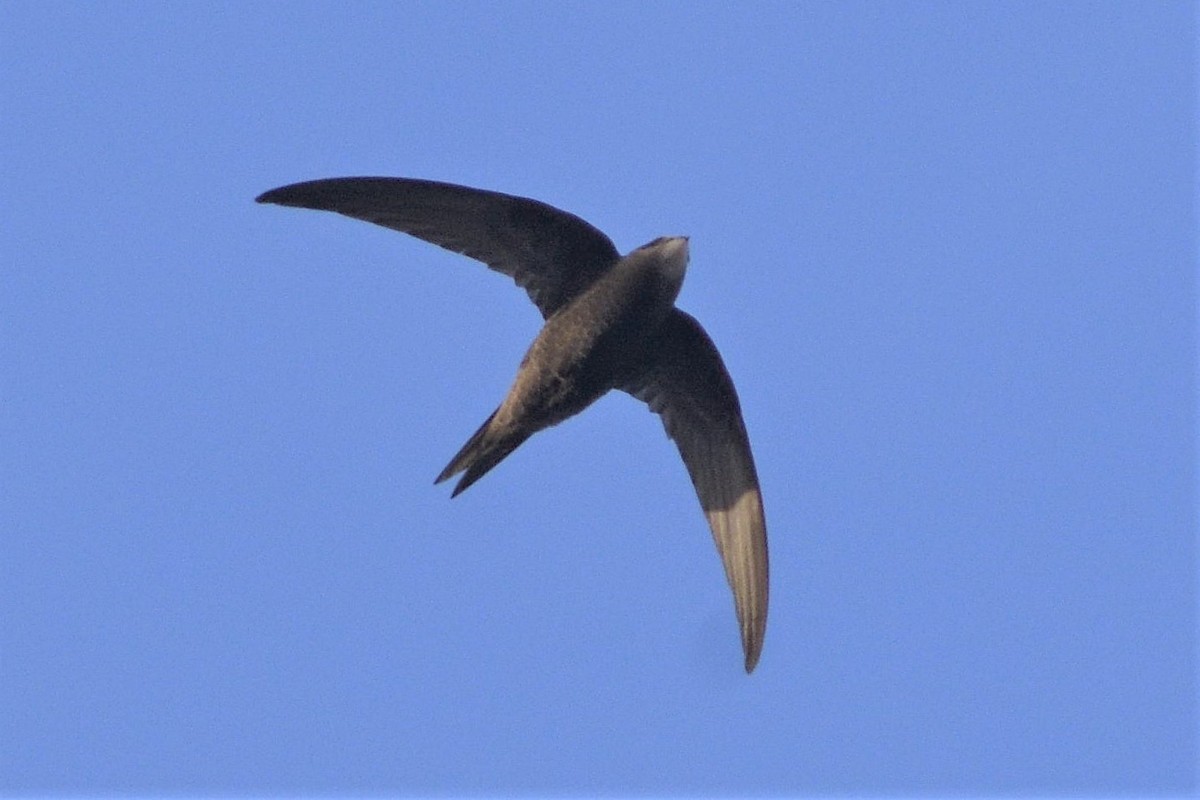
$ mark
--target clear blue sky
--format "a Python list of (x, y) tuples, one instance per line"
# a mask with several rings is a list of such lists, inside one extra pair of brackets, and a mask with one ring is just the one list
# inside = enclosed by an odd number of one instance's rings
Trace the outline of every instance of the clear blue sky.
[[(10, 793), (756, 795), (1182, 794), (1197, 789), (1196, 288), (1196, 7), (1188, 3), (777, 3), (734, 9), (715, 4), (37, 4), (0, 4), (0, 160), (0, 790)], [(743, 674), (731, 599), (688, 476), (656, 417), (622, 394), (537, 437), (457, 500), (431, 480), (502, 397), (540, 318), (518, 289), (480, 265), (395, 233), (328, 214), (254, 205), (260, 191), (297, 180), (362, 173), (433, 178), (537, 197), (588, 219), (626, 251), (664, 233), (690, 235), (693, 261), (678, 304), (705, 323), (735, 376), (757, 458), (771, 535), (772, 605), (763, 660), (753, 677)]]

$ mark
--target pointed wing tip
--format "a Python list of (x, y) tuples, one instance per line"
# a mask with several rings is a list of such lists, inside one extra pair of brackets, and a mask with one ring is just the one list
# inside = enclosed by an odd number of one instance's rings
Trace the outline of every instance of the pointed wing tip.
[(256, 203), (273, 204), (297, 207), (314, 208), (318, 210), (328, 210), (326, 192), (341, 186), (352, 186), (357, 182), (365, 179), (348, 178), (338, 179), (318, 179), (280, 186), (264, 192), (254, 199)]
[(748, 641), (744, 644), (745, 658), (744, 667), (747, 675), (752, 674), (758, 664), (762, 648), (762, 639), (755, 641)]
[(303, 184), (291, 184), (291, 185), (275, 188), (262, 193), (255, 198), (255, 202), (261, 204), (294, 205), (298, 205), (301, 201), (292, 190)]

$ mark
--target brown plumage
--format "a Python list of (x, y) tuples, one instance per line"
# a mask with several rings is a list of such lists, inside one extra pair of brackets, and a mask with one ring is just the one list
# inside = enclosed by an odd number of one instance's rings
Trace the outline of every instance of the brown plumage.
[(439, 474), (436, 483), (462, 474), (452, 494), (457, 496), (533, 435), (578, 413), (611, 389), (621, 389), (647, 403), (662, 419), (669, 437), (676, 442), (712, 531), (735, 601), (748, 673), (757, 665), (764, 637), (768, 596), (767, 536), (760, 489), (736, 391), (715, 346), (696, 320), (674, 306), (688, 262), (688, 243), (685, 237), (661, 237), (622, 258), (607, 236), (578, 217), (530, 199), (432, 181), (390, 178), (339, 178), (294, 184), (263, 193), (258, 202), (332, 211), (385, 226), (469, 256), (510, 277), (527, 292), (546, 320), (522, 361), (512, 387), (500, 405)]

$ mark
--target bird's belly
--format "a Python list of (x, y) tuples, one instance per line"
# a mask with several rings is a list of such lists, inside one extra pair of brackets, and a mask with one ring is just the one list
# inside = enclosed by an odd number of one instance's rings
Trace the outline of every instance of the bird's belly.
[[(540, 429), (557, 424), (582, 411), (613, 388), (621, 384), (643, 358), (644, 349), (639, 342), (643, 332), (630, 328), (598, 337), (572, 350), (557, 350), (553, 348), (532, 348), (519, 373), (515, 393), (519, 397), (520, 417)], [(554, 357), (562, 352), (570, 352), (570, 357), (560, 358)]]

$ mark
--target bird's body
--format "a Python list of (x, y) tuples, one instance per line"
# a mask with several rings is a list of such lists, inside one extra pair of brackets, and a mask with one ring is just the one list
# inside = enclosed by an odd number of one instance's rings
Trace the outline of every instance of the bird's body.
[(478, 259), (513, 278), (526, 289), (547, 320), (523, 358), (508, 395), (437, 477), (437, 483), (462, 473), (453, 495), (463, 492), (536, 432), (576, 415), (614, 387), (646, 401), (663, 419), (669, 436), (676, 441), (710, 523), (736, 601), (748, 673), (757, 662), (765, 629), (767, 597), (767, 546), (761, 496), (736, 393), (714, 346), (695, 319), (674, 307), (688, 263), (688, 240), (683, 237), (661, 237), (621, 258), (606, 236), (580, 219), (537, 201), (431, 181), (381, 178), (342, 178), (294, 184), (264, 193), (258, 201), (334, 211), (402, 231)]
[(679, 237), (659, 240), (632, 253), (595, 281), (593, 285), (555, 312), (546, 322), (520, 364), (516, 378), (503, 402), (440, 474), (438, 482), (465, 472), (453, 495), (461, 493), (531, 435), (579, 413), (610, 390), (636, 378), (645, 360), (645, 349), (662, 320), (672, 308), (682, 282), (687, 259), (687, 240)]

